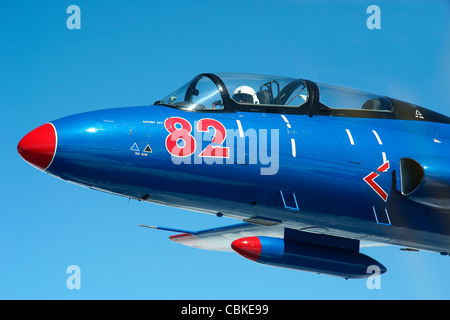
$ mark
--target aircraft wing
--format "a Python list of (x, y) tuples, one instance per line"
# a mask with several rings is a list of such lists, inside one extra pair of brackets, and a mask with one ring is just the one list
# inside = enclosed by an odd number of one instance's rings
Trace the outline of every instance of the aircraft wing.
[(170, 236), (169, 239), (183, 245), (200, 249), (219, 251), (234, 252), (230, 245), (233, 241), (241, 238), (259, 236), (263, 236), (277, 238), (283, 238), (284, 232), (284, 228), (279, 226), (266, 226), (249, 223), (240, 223), (233, 225), (198, 231), (191, 231), (162, 227), (147, 226), (141, 225), (139, 226), (143, 227), (176, 232), (181, 232), (181, 234)]
[(185, 245), (206, 250), (236, 252), (245, 258), (259, 263), (273, 266), (300, 270), (331, 275), (346, 278), (365, 278), (371, 275), (374, 266), (379, 274), (386, 272), (386, 268), (377, 261), (359, 252), (360, 246), (360, 240), (349, 239), (322, 234), (316, 234), (287, 228), (277, 225), (263, 225), (248, 223), (242, 223), (233, 225), (194, 232), (163, 227), (141, 226), (183, 233), (171, 236), (169, 240)]
[[(231, 247), (231, 243), (238, 239), (249, 237), (263, 236), (283, 239), (285, 236), (285, 228), (281, 226), (267, 226), (249, 223), (240, 223), (237, 224), (221, 227), (198, 231), (191, 231), (162, 227), (139, 225), (142, 227), (146, 227), (155, 229), (175, 232), (179, 232), (180, 234), (170, 236), (169, 239), (180, 244), (206, 250), (230, 252), (234, 252)], [(363, 241), (360, 243), (360, 247), (364, 247), (385, 246), (386, 244), (373, 242)], [(305, 234), (305, 232), (290, 229), (292, 232)]]

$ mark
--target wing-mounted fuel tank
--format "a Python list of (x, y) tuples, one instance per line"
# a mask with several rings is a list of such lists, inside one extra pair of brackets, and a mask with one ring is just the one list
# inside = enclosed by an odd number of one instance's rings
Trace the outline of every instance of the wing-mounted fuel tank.
[(399, 165), (400, 176), (397, 182), (397, 187), (402, 193), (406, 197), (411, 200), (426, 205), (446, 209), (450, 209), (450, 158), (440, 157), (416, 157), (415, 159), (409, 158), (401, 158)]
[[(235, 240), (232, 244), (232, 248), (243, 257), (262, 264), (330, 275), (346, 278), (366, 278), (373, 275), (373, 271), (377, 271), (381, 274), (386, 272), (386, 268), (376, 260), (359, 252), (359, 241), (347, 239), (335, 238), (345, 241), (345, 246), (340, 246), (338, 241), (332, 244), (327, 241), (314, 242), (310, 242), (310, 239), (296, 239), (285, 235), (285, 239), (261, 236), (255, 237), (246, 237)], [(295, 235), (299, 235), (298, 231), (293, 231)], [(350, 246), (347, 244), (351, 242)]]

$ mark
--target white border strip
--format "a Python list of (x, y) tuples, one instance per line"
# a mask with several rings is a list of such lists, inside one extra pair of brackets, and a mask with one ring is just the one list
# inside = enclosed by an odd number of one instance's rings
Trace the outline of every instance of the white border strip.
[(57, 131), (54, 125), (50, 122), (48, 122), (53, 128), (54, 129), (55, 137), (55, 147), (52, 158), (49, 164), (46, 168), (43, 169), (43, 171), (46, 171), (51, 165), (52, 164), (56, 154), (57, 150), (58, 142), (58, 138)]

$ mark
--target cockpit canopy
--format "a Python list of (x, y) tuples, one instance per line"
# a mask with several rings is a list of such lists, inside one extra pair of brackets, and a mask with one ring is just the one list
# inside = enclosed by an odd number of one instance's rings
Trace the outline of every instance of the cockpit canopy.
[(308, 98), (308, 92), (306, 84), (303, 80), (271, 76), (248, 74), (219, 74), (215, 75), (207, 74), (203, 74), (198, 76), (167, 97), (162, 100), (160, 104), (165, 104), (187, 110), (195, 111), (210, 110), (223, 110), (225, 101), (231, 99), (236, 103), (242, 105), (247, 105), (248, 109), (251, 105), (274, 106), (298, 107), (305, 103)]
[(261, 112), (287, 114), (360, 117), (365, 118), (376, 118), (435, 121), (449, 123), (449, 118), (433, 111), (391, 98), (340, 87), (316, 83), (309, 80), (275, 76), (249, 74), (227, 73), (216, 74), (206, 73), (199, 75), (157, 103), (183, 110), (197, 112)]

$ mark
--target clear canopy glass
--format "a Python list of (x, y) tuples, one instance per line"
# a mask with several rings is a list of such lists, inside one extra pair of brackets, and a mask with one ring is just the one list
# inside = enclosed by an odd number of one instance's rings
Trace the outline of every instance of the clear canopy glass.
[[(284, 77), (250, 74), (228, 73), (218, 74), (201, 74), (159, 102), (160, 103), (184, 110), (197, 111), (207, 110), (212, 111), (225, 109), (224, 102), (227, 95), (236, 102), (240, 110), (245, 110), (263, 112), (261, 108), (254, 108), (255, 106), (282, 107), (289, 107), (293, 113), (306, 113), (304, 109), (298, 111), (294, 109), (300, 107), (310, 100), (310, 88), (304, 80)], [(316, 95), (311, 108), (326, 108), (341, 110), (365, 110), (391, 112), (392, 108), (390, 100), (386, 97), (371, 94), (345, 88), (321, 84), (317, 84), (319, 100)]]
[[(306, 84), (303, 80), (283, 77), (251, 74), (220, 74), (219, 76), (224, 83), (232, 99), (241, 104), (249, 104), (272, 105), (298, 107), (305, 103), (308, 98), (308, 92)], [(252, 97), (250, 100), (248, 96)]]
[(179, 108), (185, 110), (223, 110), (223, 103), (221, 95), (215, 83), (209, 78), (205, 76), (198, 76), (184, 85), (180, 88), (162, 100), (161, 103)]
[[(248, 74), (230, 74), (216, 74), (223, 82), (231, 98), (236, 102), (243, 105), (270, 105), (292, 107), (296, 107), (300, 106), (306, 102), (308, 98), (308, 92), (306, 84), (303, 80), (290, 78), (271, 76)], [(221, 110), (224, 108), (223, 103), (223, 98), (216, 83), (215, 83), (207, 76), (201, 74), (162, 100), (161, 103), (186, 110)]]
[(320, 103), (330, 108), (337, 109), (349, 109), (381, 111), (392, 111), (392, 106), (388, 98), (384, 97), (351, 89), (328, 85), (322, 84), (317, 84), (319, 91)]

